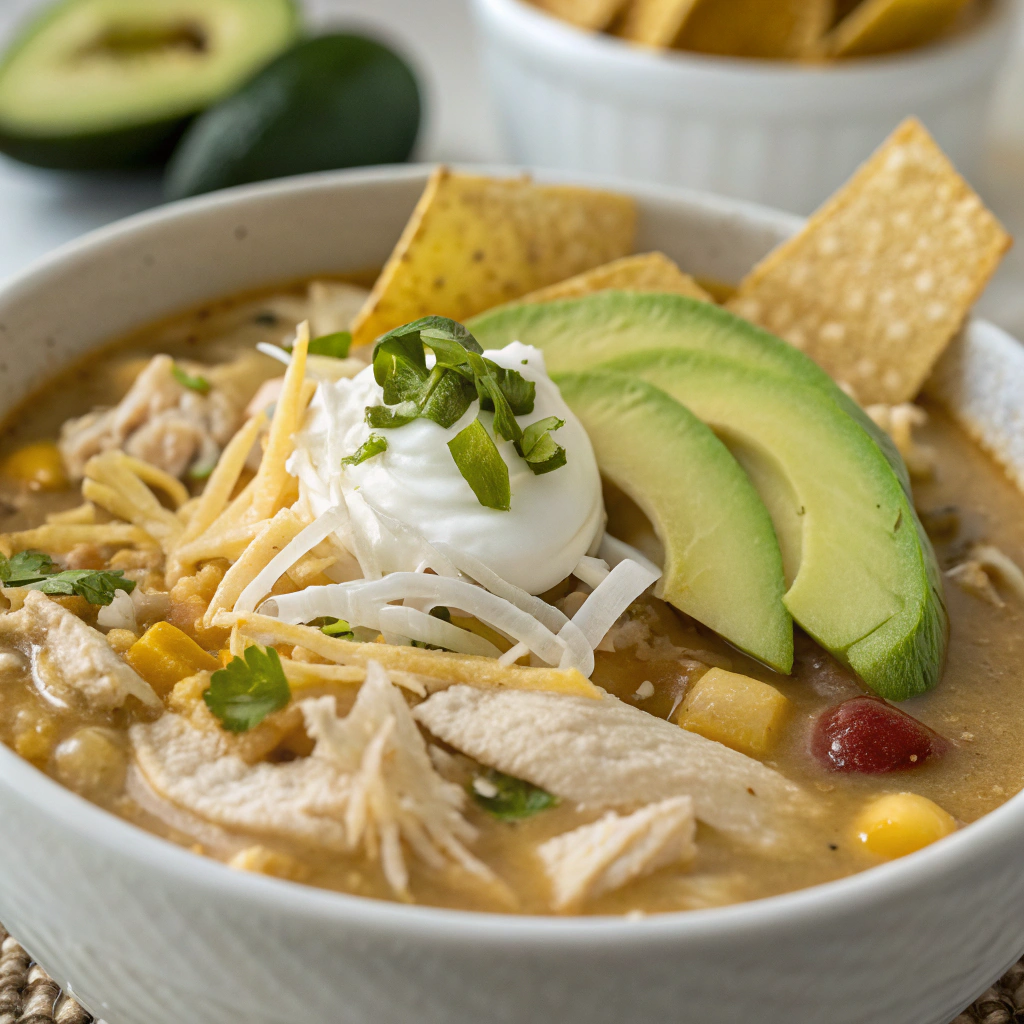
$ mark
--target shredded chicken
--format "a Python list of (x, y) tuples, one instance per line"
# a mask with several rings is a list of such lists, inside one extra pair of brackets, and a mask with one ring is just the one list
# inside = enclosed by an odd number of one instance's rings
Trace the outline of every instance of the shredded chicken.
[(116, 655), (101, 633), (89, 626), (71, 612), (38, 591), (28, 591), (19, 610), (0, 615), (0, 635), (16, 646), (31, 648), (24, 653), (31, 655), (33, 674), (38, 684), (51, 697), (67, 705), (85, 704), (90, 710), (102, 711), (121, 707), (129, 696), (134, 696), (148, 706), (161, 707), (160, 700), (149, 685)]
[(495, 885), (501, 884), (465, 847), (477, 834), (460, 813), (465, 797), (460, 787), (444, 780), (433, 767), (424, 741), (401, 694), (381, 667), (371, 662), (354, 706), (346, 718), (338, 718), (333, 695), (298, 702), (309, 734), (316, 742), (311, 756), (280, 764), (249, 761), (239, 754), (223, 730), (203, 727), (194, 715), (168, 713), (154, 723), (133, 726), (130, 733), (137, 763), (147, 783), (157, 795), (212, 824), (257, 835), (289, 839), (347, 853), (361, 845), (371, 859), (380, 859), (385, 876), (396, 893), (409, 898), (409, 878), (403, 844), (432, 869), (454, 864)]
[(181, 367), (190, 374), (203, 376), (211, 386), (206, 395), (184, 386), (174, 375), (175, 362), (169, 355), (154, 355), (116, 407), (95, 411), (68, 421), (62, 427), (59, 446), (68, 474), (74, 479), (82, 479), (89, 458), (112, 449), (120, 449), (179, 478), (191, 467), (202, 469), (212, 465), (241, 422), (242, 411), (268, 373), (265, 363), (256, 363), (253, 356), (244, 356), (233, 362), (213, 369), (187, 363)]
[(414, 717), (435, 736), (486, 765), (525, 780), (585, 807), (632, 809), (651, 802), (691, 795), (698, 819), (750, 842), (769, 843), (775, 839), (784, 816), (813, 814), (813, 805), (798, 786), (751, 758), (625, 704), (612, 697), (596, 700), (543, 692), (502, 689), (484, 690), (461, 685), (436, 693), (414, 710)]
[(923, 409), (911, 403), (904, 403), (896, 405), (875, 404), (867, 407), (865, 411), (877, 425), (889, 435), (906, 464), (912, 478), (927, 479), (933, 475), (936, 463), (936, 453), (933, 447), (917, 442), (913, 435), (914, 428), (926, 425), (928, 417)]
[(490, 880), (493, 876), (488, 868), (469, 853), (464, 844), (473, 840), (477, 832), (460, 814), (466, 796), (461, 788), (444, 780), (434, 767), (424, 741), (405, 700), (379, 664), (371, 661), (354, 707), (348, 716), (340, 720), (335, 713), (335, 698), (329, 696), (303, 702), (307, 731), (317, 742), (315, 756), (330, 759), (353, 780), (345, 821), (351, 846), (362, 844), (371, 858), (379, 854), (386, 878), (397, 894), (408, 896), (408, 873), (402, 852), (402, 840), (429, 866), (440, 870), (448, 859), (473, 874)]
[(586, 900), (617, 889), (630, 882), (664, 867), (692, 860), (696, 853), (693, 802), (689, 797), (677, 797), (649, 805), (627, 816), (610, 812), (597, 821), (558, 836), (542, 844), (537, 851), (551, 885), (553, 909), (564, 912), (576, 910)]
[(997, 607), (1004, 607), (1005, 603), (993, 582), (993, 575), (1019, 599), (1024, 601), (1024, 573), (1017, 564), (998, 548), (992, 545), (975, 545), (970, 551), (967, 560), (949, 570), (946, 575), (961, 588)]

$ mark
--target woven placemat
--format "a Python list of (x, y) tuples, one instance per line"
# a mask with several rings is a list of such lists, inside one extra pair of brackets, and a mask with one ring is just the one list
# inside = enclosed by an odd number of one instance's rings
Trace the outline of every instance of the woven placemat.
[[(104, 1024), (96, 1020), (72, 998), (63, 994), (57, 984), (0, 925), (0, 1024)], [(1024, 957), (989, 989), (966, 1011), (955, 1019), (951, 1024), (1024, 1024)]]

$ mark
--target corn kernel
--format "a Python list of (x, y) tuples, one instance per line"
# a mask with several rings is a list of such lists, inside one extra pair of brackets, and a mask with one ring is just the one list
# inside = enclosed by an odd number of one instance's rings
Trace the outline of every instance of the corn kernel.
[(46, 762), (49, 757), (55, 741), (57, 732), (57, 724), (51, 717), (24, 708), (17, 716), (17, 729), (13, 745), (16, 752), (26, 760), (39, 764)]
[(61, 456), (55, 444), (48, 441), (41, 441), (24, 446), (7, 457), (0, 467), (0, 473), (7, 477), (21, 481), (26, 484), (33, 490), (55, 491), (67, 488), (68, 482)]
[(273, 850), (261, 845), (255, 845), (242, 850), (229, 861), (228, 865), (233, 868), (293, 881), (304, 881), (310, 876), (310, 867), (290, 855)]
[(181, 630), (167, 622), (157, 622), (126, 652), (125, 660), (162, 697), (167, 695), (177, 682), (204, 670), (215, 671), (220, 667), (218, 660), (204, 650)]
[(855, 829), (858, 839), (873, 853), (887, 859), (894, 859), (916, 851), (954, 832), (958, 828), (955, 819), (937, 804), (923, 796), (911, 793), (888, 794), (875, 799), (864, 808), (856, 820)]
[(779, 735), (789, 702), (780, 692), (770, 685), (747, 676), (718, 668), (712, 668), (694, 684), (684, 700), (677, 717), (678, 724), (683, 728), (752, 756), (763, 755), (769, 750)]

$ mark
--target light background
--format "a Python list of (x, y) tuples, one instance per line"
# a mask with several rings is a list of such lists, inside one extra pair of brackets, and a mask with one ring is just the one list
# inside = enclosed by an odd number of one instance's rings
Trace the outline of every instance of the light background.
[[(496, 163), (505, 159), (490, 112), (468, 9), (469, 0), (305, 0), (310, 20), (315, 24), (369, 29), (396, 44), (412, 61), (426, 83), (430, 116), (416, 156), (421, 160)], [(0, 156), (0, 280), (16, 272), (47, 251), (85, 231), (157, 203), (160, 198), (157, 178), (128, 178), (106, 175), (75, 175), (25, 168)], [(1024, 339), (1024, 18), (1015, 56), (994, 107), (985, 175), (974, 184), (1021, 240), (980, 304), (982, 312)], [(4, 40), (17, 23), (46, 0), (0, 0), (0, 41)]]

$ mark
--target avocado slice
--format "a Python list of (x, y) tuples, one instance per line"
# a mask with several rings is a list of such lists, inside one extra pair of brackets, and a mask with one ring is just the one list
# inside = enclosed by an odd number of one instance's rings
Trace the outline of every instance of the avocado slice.
[(781, 556), (770, 517), (746, 475), (715, 434), (682, 405), (651, 384), (614, 373), (595, 371), (560, 375), (557, 382), (566, 401), (588, 432), (602, 474), (630, 497), (646, 513), (665, 548), (664, 574), (659, 584), (659, 597), (711, 628), (735, 646), (778, 671), (788, 673), (793, 665), (793, 622), (782, 601), (785, 588)]
[(939, 680), (944, 661), (948, 628), (939, 569), (930, 544), (902, 484), (872, 438), (823, 391), (781, 375), (706, 351), (640, 352), (605, 363), (603, 368), (655, 383), (715, 430), (749, 473), (774, 521), (790, 583), (784, 600), (795, 621), (820, 644), (856, 672), (873, 691), (890, 700), (903, 700), (926, 691)]
[(485, 312), (472, 319), (467, 325), (484, 349), (500, 348), (515, 340), (543, 349), (549, 373), (587, 369), (628, 353), (676, 349), (710, 352), (732, 357), (750, 366), (791, 377), (828, 395), (834, 403), (855, 419), (879, 445), (908, 495), (911, 487), (906, 468), (892, 441), (819, 366), (787, 342), (716, 305), (682, 295), (608, 290), (577, 298), (545, 303), (508, 304)]
[(140, 166), (165, 160), (191, 117), (233, 90), (296, 39), (299, 29), (299, 12), (290, 0), (67, 0), (45, 11), (18, 36), (0, 62), (0, 150), (21, 161), (45, 167), (79, 170)]
[(402, 59), (385, 46), (361, 36), (340, 34), (317, 37), (300, 44), (271, 63), (240, 91), (206, 112), (188, 130), (168, 167), (165, 188), (167, 198), (176, 199), (234, 185), (307, 172), (406, 161), (416, 141), (421, 115), (421, 102), (416, 77)]

